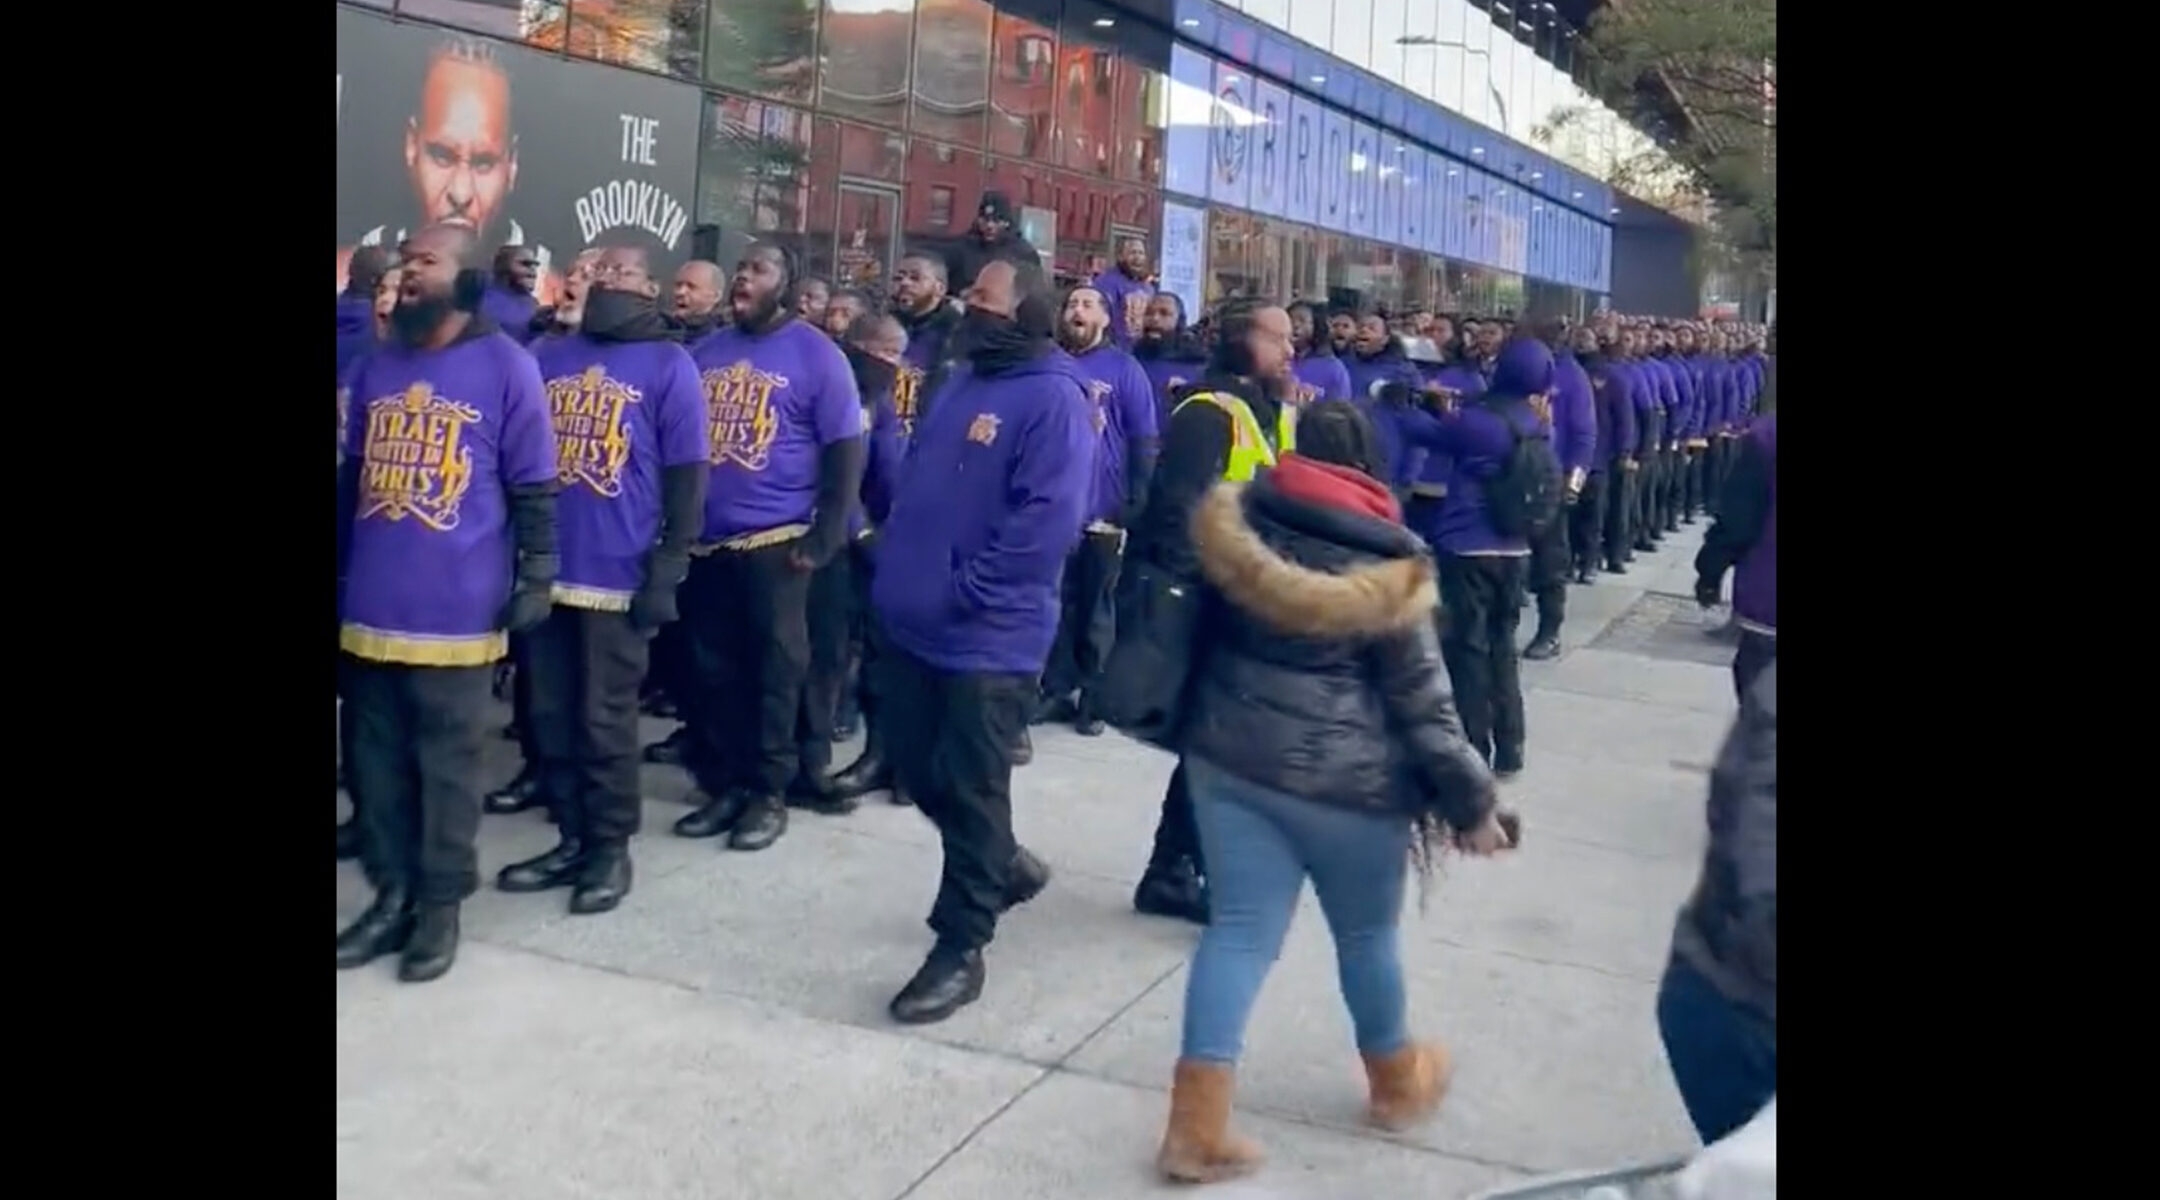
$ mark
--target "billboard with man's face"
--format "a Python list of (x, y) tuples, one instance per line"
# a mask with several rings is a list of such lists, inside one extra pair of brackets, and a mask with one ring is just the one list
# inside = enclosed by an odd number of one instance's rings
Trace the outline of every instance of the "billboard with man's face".
[(540, 300), (550, 304), (562, 271), (581, 249), (595, 245), (642, 244), (654, 254), (653, 273), (660, 278), (690, 255), (700, 115), (700, 96), (690, 87), (621, 70), (564, 61), (523, 47), (432, 27), (404, 24), (340, 7), (337, 13), (337, 281), (342, 290), (350, 254), (361, 244), (394, 248), (405, 235), (437, 221), (471, 225), (489, 251), (503, 244), (527, 245), (542, 258)]

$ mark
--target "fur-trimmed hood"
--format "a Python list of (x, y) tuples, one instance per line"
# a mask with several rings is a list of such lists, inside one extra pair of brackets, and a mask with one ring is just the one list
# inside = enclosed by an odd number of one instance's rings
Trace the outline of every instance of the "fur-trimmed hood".
[[(1269, 486), (1265, 476), (1254, 484), (1225, 482), (1213, 486), (1193, 514), (1191, 530), (1203, 574), (1228, 600), (1266, 626), (1288, 635), (1317, 638), (1369, 637), (1399, 631), (1431, 619), (1439, 598), (1432, 563), (1414, 536), (1398, 524), (1301, 501)], [(1247, 507), (1257, 505), (1262, 520), (1302, 537), (1344, 548), (1344, 558), (1359, 559), (1338, 573), (1307, 566), (1285, 557), (1256, 530)]]

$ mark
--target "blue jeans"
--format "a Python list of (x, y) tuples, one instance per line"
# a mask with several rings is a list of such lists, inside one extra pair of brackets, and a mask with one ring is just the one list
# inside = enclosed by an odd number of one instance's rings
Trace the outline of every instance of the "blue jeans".
[(1339, 808), (1275, 791), (1237, 778), (1200, 758), (1184, 759), (1205, 860), (1209, 864), (1210, 919), (1189, 967), (1181, 1054), (1188, 1059), (1233, 1065), (1239, 1058), (1249, 1014), (1290, 928), (1305, 879), (1310, 876), (1335, 943), (1340, 986), (1354, 1025), (1358, 1050), (1369, 1055), (1387, 1055), (1407, 1045), (1406, 1005), (1398, 941), (1398, 924), (1407, 872), (1411, 830), (1408, 818)]

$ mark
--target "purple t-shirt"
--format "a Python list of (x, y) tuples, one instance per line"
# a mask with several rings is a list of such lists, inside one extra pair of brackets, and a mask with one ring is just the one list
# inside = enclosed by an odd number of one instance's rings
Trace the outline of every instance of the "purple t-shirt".
[(1103, 295), (1108, 313), (1110, 336), (1118, 347), (1129, 349), (1142, 326), (1146, 308), (1156, 290), (1143, 280), (1135, 280), (1114, 266), (1097, 274), (1088, 285)]
[(493, 331), (426, 352), (387, 343), (365, 358), (351, 377), (346, 453), (360, 473), (341, 626), (341, 648), (365, 660), (421, 666), (478, 666), (498, 660), (507, 651), (507, 635), (495, 624), (512, 586), (514, 560), (506, 488), (546, 484), (555, 477), (557, 457), (540, 376), (534, 360), (505, 335)]
[(555, 591), (557, 604), (601, 611), (626, 611), (645, 578), (646, 560), (661, 534), (663, 468), (707, 461), (703, 398), (690, 354), (672, 341), (600, 342), (578, 334), (545, 340), (534, 349), (549, 404), (558, 454), (557, 528), (562, 564)]
[(1293, 401), (1300, 406), (1323, 400), (1351, 400), (1351, 386), (1349, 374), (1339, 358), (1332, 355), (1304, 355), (1293, 362), (1293, 373), (1298, 383), (1297, 393)]
[(1134, 442), (1158, 438), (1156, 406), (1150, 379), (1130, 353), (1107, 343), (1073, 358), (1075, 370), (1092, 407), (1091, 423), (1100, 444), (1095, 458), (1094, 478), (1087, 519), (1120, 523), (1127, 500), (1127, 468)]
[(814, 517), (821, 448), (862, 435), (863, 421), (858, 389), (842, 352), (825, 334), (798, 320), (756, 337), (734, 327), (722, 328), (698, 344), (693, 351), (705, 403), (710, 475), (702, 541), (713, 543), (809, 524)]

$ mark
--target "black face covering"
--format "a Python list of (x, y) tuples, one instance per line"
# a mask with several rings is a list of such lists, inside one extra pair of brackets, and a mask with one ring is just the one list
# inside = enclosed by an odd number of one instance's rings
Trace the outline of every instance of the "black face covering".
[(895, 388), (898, 371), (897, 366), (867, 353), (852, 345), (844, 345), (843, 349), (863, 402), (866, 406), (878, 397), (891, 393)]
[(1048, 349), (1052, 320), (1043, 304), (1032, 297), (1022, 301), (1021, 312), (1014, 317), (1006, 317), (978, 308), (969, 308), (964, 319), (969, 360), (979, 374), (997, 374), (1037, 357)]
[(593, 288), (586, 294), (580, 332), (598, 341), (621, 342), (663, 340), (670, 336), (668, 325), (657, 309), (655, 300), (636, 292), (604, 288)]

